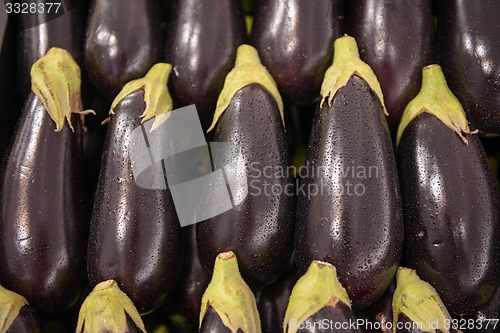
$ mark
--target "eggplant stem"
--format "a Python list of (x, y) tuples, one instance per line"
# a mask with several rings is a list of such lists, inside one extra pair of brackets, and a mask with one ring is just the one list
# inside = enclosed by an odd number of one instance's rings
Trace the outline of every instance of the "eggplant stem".
[(449, 88), (442, 70), (439, 65), (430, 65), (423, 68), (422, 73), (422, 86), (420, 91), (414, 99), (410, 101), (406, 107), (399, 125), (396, 141), (396, 145), (398, 146), (402, 135), (409, 123), (420, 114), (426, 112), (435, 116), (456, 133), (465, 144), (469, 144), (465, 135), (477, 134), (478, 130), (472, 131), (470, 130), (464, 109), (458, 100), (453, 94)]
[(325, 73), (321, 88), (322, 99), (320, 103), (320, 108), (322, 108), (325, 100), (329, 101), (327, 105), (331, 107), (333, 99), (339, 89), (347, 85), (350, 78), (355, 75), (365, 80), (375, 94), (378, 98), (383, 108), (385, 115), (388, 115), (384, 100), (383, 93), (379, 82), (371, 67), (360, 59), (359, 53), (356, 41), (353, 37), (346, 35), (335, 40), (334, 45), (334, 55), (332, 64)]
[(96, 285), (91, 293), (87, 297), (81, 307), (78, 318), (76, 333), (115, 332), (127, 332), (127, 314), (141, 332), (146, 332), (143, 322), (137, 310), (131, 300), (125, 293), (121, 291), (117, 284), (114, 280), (106, 280)]
[[(420, 329), (424, 332), (436, 332), (437, 329), (444, 333), (450, 333), (446, 325), (452, 322), (451, 317), (448, 311), (434, 288), (428, 283), (420, 279), (415, 270), (407, 268), (400, 267), (396, 275), (397, 285), (393, 298), (393, 327), (396, 327), (398, 316), (402, 313), (415, 323), (418, 324)], [(434, 323), (438, 323), (436, 329), (430, 326)]]
[(212, 279), (203, 296), (202, 300), (199, 325), (201, 326), (206, 313), (209, 307), (212, 307), (217, 313), (221, 319), (223, 324), (233, 332), (238, 332), (239, 329), (244, 332), (261, 333), (261, 324), (255, 298), (252, 292), (241, 276), (239, 270), (236, 256), (232, 250), (218, 255), (216, 259)]
[(6, 289), (0, 285), (0, 332), (7, 332), (15, 320), (18, 316), (22, 307), (28, 304), (27, 300), (22, 296), (12, 291)]
[(109, 111), (110, 115), (113, 115), (115, 109), (118, 105), (125, 97), (133, 92), (143, 89), (144, 91), (144, 100), (146, 107), (144, 111), (140, 116), (142, 123), (154, 117), (155, 119), (151, 128), (150, 132), (154, 131), (157, 128), (167, 119), (166, 114), (172, 110), (173, 106), (172, 99), (167, 86), (168, 81), (172, 68), (171, 64), (165, 63), (158, 63), (153, 66), (143, 78), (133, 80), (127, 83), (118, 94), (114, 100)]
[(238, 49), (234, 68), (230, 71), (226, 77), (223, 88), (218, 98), (216, 109), (214, 115), (213, 121), (207, 132), (213, 131), (218, 121), (230, 103), (234, 95), (242, 88), (251, 84), (258, 84), (265, 88), (273, 97), (277, 104), (282, 120), (283, 126), (285, 126), (284, 119), (284, 108), (282, 99), (275, 81), (271, 75), (261, 63), (257, 50), (253, 47), (249, 45), (243, 44)]
[(35, 62), (31, 69), (32, 90), (45, 107), (45, 109), (56, 125), (55, 131), (61, 131), (66, 119), (72, 131), (74, 131), (71, 120), (72, 114), (86, 115), (91, 113), (95, 115), (95, 112), (91, 110), (82, 111), (81, 90), (81, 73), (78, 65), (69, 52), (61, 48), (53, 47), (42, 57)]
[(328, 306), (334, 307), (340, 302), (351, 308), (351, 303), (349, 298), (347, 292), (338, 280), (336, 268), (329, 263), (315, 260), (311, 264), (308, 270), (297, 282), (292, 291), (286, 312), (284, 322), (284, 333), (295, 333), (298, 329), (298, 325), (322, 309)]

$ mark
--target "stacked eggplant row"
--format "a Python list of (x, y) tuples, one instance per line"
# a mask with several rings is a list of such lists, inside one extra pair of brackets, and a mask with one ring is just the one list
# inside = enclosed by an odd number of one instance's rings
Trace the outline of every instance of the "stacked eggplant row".
[[(500, 331), (500, 196), (498, 182), (500, 159), (500, 42), (499, 0), (451, 0), (214, 0), (66, 0), (58, 13), (49, 14), (46, 1), (36, 0), (35, 12), (16, 12), (18, 2), (7, 1), (0, 14), (0, 99), (5, 118), (0, 124), (0, 150), (4, 156), (0, 168), (0, 333), (46, 332), (109, 333), (144, 332), (263, 333), (490, 333)], [(181, 213), (180, 182), (173, 174), (182, 170), (205, 177), (220, 172), (231, 205), (221, 213), (209, 214), (194, 206), (190, 221)], [(197, 132), (164, 133), (168, 122), (193, 103), (197, 112)], [(176, 139), (162, 148), (180, 147), (194, 137), (207, 145), (157, 160), (154, 137), (163, 143), (168, 136)], [(203, 208), (220, 210), (219, 194), (205, 181)], [(145, 177), (139, 172), (137, 132), (145, 142), (139, 155), (153, 160)]]

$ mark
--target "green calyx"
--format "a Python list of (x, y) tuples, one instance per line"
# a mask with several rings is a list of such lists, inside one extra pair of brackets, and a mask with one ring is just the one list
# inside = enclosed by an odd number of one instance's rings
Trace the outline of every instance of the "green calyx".
[(81, 90), (81, 75), (79, 66), (74, 60), (69, 52), (63, 49), (54, 47), (49, 50), (46, 55), (37, 60), (32, 66), (31, 71), (32, 90), (40, 100), (48, 113), (56, 125), (56, 131), (61, 131), (66, 119), (73, 132), (74, 129), (71, 122), (71, 117), (73, 113), (83, 116), (90, 113), (95, 114), (93, 110), (82, 111)]
[(319, 261), (313, 261), (308, 270), (297, 282), (292, 291), (286, 312), (284, 322), (284, 333), (294, 333), (298, 331), (298, 326), (308, 318), (327, 306), (335, 307), (340, 302), (346, 304), (350, 309), (351, 305), (347, 292), (338, 280), (336, 268), (332, 265), (328, 263)]
[(146, 105), (145, 110), (141, 116), (143, 122), (155, 117), (151, 130), (152, 131), (160, 125), (167, 119), (167, 114), (173, 109), (173, 102), (167, 86), (168, 81), (172, 68), (171, 64), (165, 63), (158, 63), (153, 66), (143, 78), (130, 81), (121, 90), (114, 100), (111, 106), (110, 114), (114, 114), (114, 110), (124, 97), (135, 91), (142, 89), (144, 90), (144, 101)]
[(252, 35), (251, 34), (252, 29), (253, 25), (253, 16), (249, 15), (246, 15), (245, 18), (246, 31), (248, 36)]
[(234, 333), (238, 332), (238, 329), (245, 333), (261, 333), (261, 325), (254, 295), (239, 273), (238, 265), (236, 255), (231, 251), (217, 255), (212, 278), (203, 296), (202, 301), (200, 315), (200, 328), (208, 308), (211, 307), (215, 310), (221, 319), (223, 324)]
[(396, 145), (398, 145), (404, 131), (410, 122), (421, 113), (426, 112), (435, 116), (451, 129), (456, 132), (465, 144), (469, 144), (464, 135), (477, 133), (477, 130), (472, 132), (470, 131), (464, 110), (457, 98), (453, 94), (449, 88), (441, 68), (439, 65), (431, 65), (423, 68), (422, 73), (422, 86), (420, 91), (414, 99), (410, 101), (405, 110), (398, 128)]
[(234, 95), (241, 89), (246, 86), (254, 83), (263, 86), (273, 97), (277, 103), (281, 116), (284, 127), (284, 108), (282, 99), (277, 87), (276, 83), (271, 75), (261, 63), (257, 50), (253, 47), (249, 45), (243, 44), (237, 50), (236, 60), (234, 68), (230, 71), (226, 77), (223, 88), (218, 98), (216, 109), (214, 115), (213, 121), (207, 133), (214, 129), (219, 119), (230, 103)]
[(146, 332), (144, 325), (140, 316), (134, 305), (127, 295), (121, 291), (117, 284), (114, 280), (107, 280), (96, 285), (93, 290), (86, 298), (80, 310), (77, 324), (76, 333), (99, 333), (103, 332), (118, 333), (122, 333), (127, 332), (127, 323), (126, 316), (128, 315), (134, 323), (142, 332)]
[(19, 314), (22, 307), (28, 304), (27, 300), (22, 296), (16, 293), (6, 289), (0, 285), (0, 333), (4, 333), (8, 331), (10, 327)]
[(334, 45), (334, 53), (333, 64), (326, 70), (321, 89), (322, 100), (320, 106), (321, 108), (327, 99), (329, 107), (338, 90), (346, 85), (352, 76), (356, 75), (366, 81), (372, 90), (377, 96), (380, 101), (386, 115), (388, 115), (386, 108), (382, 91), (380, 84), (375, 74), (369, 65), (362, 61), (360, 58), (356, 40), (348, 35), (345, 35), (335, 40)]
[(420, 279), (415, 270), (407, 268), (400, 267), (396, 275), (397, 283), (396, 289), (393, 298), (393, 327), (395, 327), (399, 316), (402, 312), (418, 326), (422, 332), (436, 332), (437, 329), (444, 333), (450, 333), (448, 327), (452, 319), (441, 299), (433, 287), (428, 283)]

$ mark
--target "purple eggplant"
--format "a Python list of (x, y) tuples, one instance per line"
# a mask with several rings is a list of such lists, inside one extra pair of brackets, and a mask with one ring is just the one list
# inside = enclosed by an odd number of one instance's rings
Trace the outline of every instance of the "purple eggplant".
[[(231, 250), (238, 256), (241, 274), (252, 289), (257, 290), (274, 282), (286, 269), (292, 254), (293, 243), (294, 191), (292, 176), (285, 171), (282, 175), (274, 175), (286, 169), (289, 164), (288, 150), (283, 123), (283, 107), (279, 93), (271, 76), (261, 64), (255, 49), (248, 45), (243, 45), (239, 48), (235, 67), (227, 77), (225, 84), (226, 89), (222, 91), (212, 127), (216, 127), (213, 141), (225, 143), (231, 147), (217, 151), (211, 150), (216, 162), (222, 166), (233, 163), (238, 171), (231, 181), (236, 184), (230, 189), (234, 196), (234, 205), (231, 209), (217, 216), (197, 224), (197, 241), (200, 258), (205, 267), (211, 269), (218, 253)], [(271, 188), (278, 189), (271, 193)]]
[(40, 317), (28, 303), (24, 297), (4, 288), (0, 284), (0, 331), (7, 333), (41, 333), (45, 332)]
[(357, 328), (356, 321), (347, 292), (339, 281), (336, 268), (332, 265), (328, 263), (314, 260), (311, 264), (308, 270), (297, 282), (292, 291), (286, 313), (284, 323), (284, 332), (289, 333), (325, 333), (329, 332), (342, 333), (360, 333), (361, 331)]
[(7, 14), (3, 7), (0, 9), (0, 99), (2, 102), (2, 109), (6, 110), (2, 115), (2, 121), (0, 127), (0, 156), (3, 156), (5, 150), (13, 133), (20, 113), (21, 105), (21, 100), (17, 85), (13, 84), (12, 79), (16, 77), (16, 50), (15, 29), (13, 17)]
[(131, 80), (143, 77), (152, 66), (161, 60), (162, 50), (162, 34), (160, 18), (160, 7), (157, 0), (136, 0), (132, 1), (106, 0), (93, 0), (90, 10), (84, 46), (84, 55), (85, 65), (90, 79), (101, 93), (111, 101), (124, 85)]
[(200, 320), (200, 333), (228, 333), (232, 332), (243, 333), (261, 333), (261, 324), (255, 298), (252, 292), (240, 274), (238, 266), (238, 261), (235, 254), (231, 251), (219, 254), (215, 260), (214, 269), (212, 279), (203, 296), (201, 307)]
[(366, 308), (355, 313), (357, 318), (363, 321), (362, 331), (365, 333), (393, 333), (394, 331), (392, 325), (393, 321), (392, 304), (393, 296), (396, 286), (394, 281), (388, 288), (384, 294), (375, 302)]
[(173, 65), (173, 73), (170, 84), (175, 106), (180, 107), (192, 104), (196, 105), (204, 131), (208, 128), (212, 120), (217, 98), (222, 89), (225, 77), (234, 65), (236, 50), (245, 40), (246, 34), (243, 10), (241, 1), (227, 0), (208, 1), (202, 0), (174, 0), (170, 20), (168, 25), (165, 46), (165, 61)]
[[(171, 66), (161, 63), (154, 65), (145, 78), (133, 81), (126, 85), (114, 101), (112, 108), (112, 114), (105, 140), (101, 168), (92, 215), (88, 251), (88, 276), (92, 287), (107, 279), (114, 279), (123, 291), (129, 296), (141, 314), (149, 313), (161, 305), (173, 290), (178, 280), (182, 266), (182, 253), (181, 230), (169, 189), (146, 189), (139, 186), (133, 174), (131, 155), (131, 148), (139, 143), (131, 140), (133, 130), (140, 128), (148, 132), (141, 121), (149, 116), (141, 118), (145, 110), (150, 110), (150, 105), (156, 105), (161, 112), (171, 111), (171, 100), (169, 105), (160, 104), (151, 96), (159, 96), (158, 91), (169, 100), (167, 82)], [(152, 166), (157, 175), (166, 182), (166, 176), (163, 171), (161, 162)], [(147, 81), (149, 77), (158, 75), (150, 85)], [(136, 82), (145, 82), (144, 85), (133, 87)], [(145, 99), (151, 102), (149, 106), (145, 106)]]
[(210, 281), (210, 275), (200, 261), (196, 239), (196, 229), (194, 225), (183, 228), (184, 264), (179, 281), (172, 295), (172, 306), (183, 315), (191, 326), (195, 327), (198, 325), (201, 301), (204, 292)]
[(286, 311), (291, 292), (299, 277), (298, 273), (293, 264), (289, 269), (283, 273), (279, 279), (269, 286), (256, 292), (257, 306), (260, 314), (262, 326), (262, 332), (264, 333), (283, 332), (283, 324)]
[[(85, 192), (82, 164), (81, 126), (79, 120), (81, 109), (80, 86), (80, 69), (67, 51), (53, 48), (33, 65), (32, 72), (33, 91), (26, 102), (11, 147), (5, 157), (1, 175), (0, 212), (0, 281), (8, 288), (25, 296), (31, 305), (43, 316), (51, 316), (65, 312), (74, 306), (83, 295), (87, 285), (85, 267), (88, 227), (87, 212), (84, 204)], [(66, 90), (54, 89), (63, 84)]]
[(500, 201), (495, 179), (477, 134), (470, 131), (463, 108), (449, 89), (442, 71), (438, 65), (424, 67), (422, 90), (406, 108), (398, 133), (398, 160), (405, 215), (405, 259), (408, 266), (415, 269), (421, 277), (430, 283), (437, 291), (450, 311), (459, 314), (467, 314), (478, 311), (490, 301), (500, 281)]
[[(23, 97), (24, 99), (30, 91), (30, 70), (33, 63), (41, 57), (45, 55), (48, 50), (53, 47), (57, 47), (67, 50), (79, 65), (82, 65), (82, 49), (85, 26), (86, 13), (88, 8), (87, 1), (81, 0), (66, 0), (61, 2), (59, 7), (57, 3), (49, 8), (46, 4), (43, 11), (38, 9), (36, 13), (22, 14), (18, 14), (19, 22), (18, 45), (18, 77)], [(45, 4), (49, 1), (35, 0), (27, 3)]]
[(493, 333), (497, 332), (500, 327), (500, 288), (498, 288), (494, 296), (490, 302), (484, 308), (477, 312), (472, 315), (466, 316), (462, 316), (459, 318), (457, 320), (458, 325), (467, 328), (466, 333)]
[(404, 0), (400, 1), (382, 0), (355, 0), (350, 2), (350, 23), (347, 32), (356, 39), (360, 50), (361, 59), (370, 65), (380, 82), (384, 96), (384, 100), (389, 114), (387, 119), (391, 133), (395, 134), (404, 109), (410, 100), (418, 93), (421, 83), (421, 69), (425, 66), (434, 63), (434, 30), (431, 0)]
[(473, 127), (485, 132), (500, 133), (500, 45), (499, 41), (500, 27), (500, 21), (497, 16), (500, 11), (500, 2), (495, 0), (439, 0), (438, 11), (438, 42), (439, 62), (442, 66), (450, 88), (461, 102)]
[[(231, 333), (232, 331), (223, 323), (221, 318), (213, 308), (214, 307), (209, 307), (207, 310), (199, 331), (201, 333)], [(237, 333), (243, 333), (245, 332), (238, 328)]]
[(288, 103), (303, 104), (311, 102), (319, 97), (320, 88), (324, 74), (331, 62), (333, 51), (333, 41), (343, 34), (343, 0), (316, 0), (311, 2), (299, 0), (260, 0), (256, 5), (251, 37), (251, 44), (258, 50), (263, 63), (277, 82), (279, 90), (283, 97)]
[(322, 88), (323, 101), (316, 112), (307, 152), (304, 174), (299, 192), (295, 244), (295, 259), (299, 272), (304, 272), (314, 259), (329, 262), (337, 267), (340, 280), (348, 292), (354, 310), (362, 309), (377, 300), (385, 291), (395, 276), (401, 255), (403, 242), (403, 218), (396, 163), (392, 144), (384, 113), (384, 106), (379, 83), (368, 65), (360, 60), (355, 40), (346, 35), (336, 40), (333, 65), (328, 69)]

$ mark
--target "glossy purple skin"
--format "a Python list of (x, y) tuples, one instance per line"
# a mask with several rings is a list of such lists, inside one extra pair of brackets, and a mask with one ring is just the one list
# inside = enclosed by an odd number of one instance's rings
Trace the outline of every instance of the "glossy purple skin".
[[(220, 317), (215, 310), (211, 307), (209, 307), (206, 313), (199, 331), (201, 333), (231, 333), (230, 329), (224, 325)], [(238, 329), (237, 333), (246, 333), (239, 329)]]
[(6, 333), (43, 333), (46, 331), (43, 327), (42, 322), (40, 318), (33, 308), (28, 305), (24, 305), (20, 310), (18, 315), (11, 325), (7, 330)]
[(15, 128), (15, 125), (19, 116), (22, 104), (17, 85), (13, 83), (13, 79), (16, 78), (16, 50), (15, 27), (12, 18), (4, 10), (0, 10), (0, 99), (2, 102), (2, 120), (0, 124), (0, 156), (3, 156), (4, 152), (10, 141)]
[(172, 295), (172, 304), (186, 319), (192, 327), (198, 327), (201, 304), (202, 297), (211, 279), (211, 275), (203, 266), (199, 258), (198, 250), (196, 240), (196, 230), (195, 225), (191, 225), (182, 229), (183, 233), (184, 259), (184, 264), (179, 282), (176, 287)]
[(298, 104), (305, 104), (311, 102), (320, 96), (320, 89), (326, 69), (331, 65), (333, 54), (333, 41), (343, 34), (343, 0), (316, 0), (312, 1), (294, 0), (259, 0), (255, 9), (254, 20), (251, 37), (251, 44), (257, 48), (262, 62), (277, 82), (281, 96), (289, 103)]
[[(395, 280), (388, 288), (384, 294), (375, 302), (366, 308), (362, 310), (355, 313), (356, 317), (363, 320), (368, 323), (374, 323), (371, 325), (366, 325), (361, 329), (365, 333), (392, 333), (393, 331), (383, 325), (392, 325), (393, 321), (392, 302), (394, 293), (396, 286)], [(381, 328), (385, 328), (385, 330), (381, 329), (376, 329), (375, 323), (379, 324)]]
[(47, 317), (59, 315), (71, 309), (82, 296), (87, 287), (85, 264), (88, 221), (84, 203), (85, 198), (81, 139), (79, 117), (74, 116), (72, 122), (76, 132), (72, 132), (66, 123), (60, 132), (55, 132), (55, 124), (37, 97), (32, 92), (26, 103), (11, 147), (4, 160), (1, 176), (0, 209), (0, 284), (24, 296), (40, 315)]
[(302, 180), (301, 186), (305, 192), (299, 192), (295, 241), (295, 261), (300, 274), (304, 274), (313, 260), (326, 261), (336, 266), (340, 281), (346, 289), (355, 311), (361, 309), (376, 301), (385, 291), (395, 276), (401, 255), (403, 242), (403, 218), (395, 157), (387, 124), (379, 101), (366, 82), (357, 76), (353, 76), (344, 87), (338, 90), (330, 108), (326, 102), (322, 109), (317, 110), (306, 156), (309, 173)]
[(424, 113), (413, 119), (403, 133), (398, 149), (398, 161), (405, 216), (405, 247), (406, 263), (409, 267), (414, 268), (422, 279), (432, 284), (441, 297), (450, 312), (461, 314), (473, 313), (484, 307), (492, 298), (500, 280), (500, 206), (498, 190), (486, 156), (477, 135), (467, 135), (468, 145), (464, 144), (456, 133), (431, 114)]
[(499, 323), (494, 321), (494, 319), (500, 319), (500, 288), (498, 288), (492, 300), (482, 309), (476, 313), (472, 315), (461, 318), (456, 318), (459, 320), (465, 320), (465, 323), (468, 323), (471, 319), (475, 321), (474, 329), (468, 330), (467, 329), (467, 333), (493, 333), (497, 332), (499, 327)]
[(105, 280), (114, 279), (122, 290), (128, 295), (140, 313), (149, 313), (161, 305), (173, 290), (178, 280), (182, 266), (182, 238), (180, 226), (169, 190), (143, 189), (136, 184), (133, 175), (129, 151), (131, 134), (136, 127), (142, 126), (140, 116), (145, 108), (143, 91), (139, 90), (128, 95), (118, 104), (108, 126), (102, 158), (101, 170), (92, 214), (87, 263), (89, 280), (92, 287)]
[(353, 0), (350, 4), (350, 24), (347, 29), (347, 33), (356, 39), (362, 60), (368, 63), (375, 73), (381, 85), (387, 110), (389, 114), (388, 121), (391, 133), (395, 134), (405, 107), (416, 95), (420, 90), (422, 78), (422, 68), (435, 62), (434, 49), (435, 51), (433, 18), (431, 0), (401, 0), (397, 1), (385, 0)]
[[(214, 142), (227, 142), (240, 150), (239, 157), (242, 162), (238, 168), (248, 181), (248, 195), (243, 198), (233, 193), (233, 209), (215, 217), (196, 224), (197, 240), (199, 255), (203, 265), (212, 271), (217, 254), (231, 250), (237, 255), (240, 272), (246, 283), (254, 290), (266, 287), (276, 280), (287, 268), (292, 254), (293, 244), (293, 221), (295, 206), (292, 175), (273, 177), (275, 168), (285, 168), (290, 164), (285, 132), (276, 102), (264, 87), (257, 84), (251, 84), (240, 89), (233, 97), (229, 105), (218, 122), (214, 135)], [(238, 156), (229, 149), (219, 155), (221, 161), (233, 162)], [(272, 185), (284, 190), (277, 193), (269, 192)], [(263, 167), (271, 168), (271, 176), (266, 178)], [(290, 194), (285, 193), (285, 187)]]
[[(34, 62), (44, 55), (50, 48), (55, 47), (63, 48), (69, 52), (79, 65), (82, 65), (82, 49), (85, 26), (86, 14), (88, 7), (87, 1), (82, 0), (66, 0), (65, 3), (70, 10), (58, 17), (47, 22), (46, 17), (47, 13), (23, 14), (18, 15), (19, 21), (18, 46), (18, 77), (23, 97), (27, 96), (31, 90), (31, 82), (30, 71)], [(39, 0), (39, 3), (44, 2)], [(61, 10), (64, 5), (61, 5)], [(44, 22), (40, 24), (37, 22)]]
[(440, 0), (438, 16), (438, 38), (439, 62), (443, 69), (449, 86), (461, 103), (467, 113), (469, 121), (477, 128), (485, 132), (500, 133), (500, 21), (497, 16), (500, 11), (500, 2), (495, 0)]
[(196, 103), (203, 129), (207, 130), (211, 124), (217, 99), (223, 86), (226, 75), (233, 68), (237, 49), (246, 40), (246, 31), (241, 1), (227, 0), (208, 1), (204, 0), (174, 0), (167, 30), (164, 54), (164, 60), (173, 66), (169, 86), (176, 108)]
[(132, 80), (143, 77), (152, 66), (161, 61), (162, 47), (162, 37), (160, 17), (160, 8), (157, 0), (135, 0), (131, 1), (109, 0), (94, 0), (90, 9), (84, 47), (84, 54), (85, 66), (91, 80), (100, 92), (112, 101), (123, 85)]
[(338, 302), (335, 307), (329, 306), (325, 307), (307, 319), (302, 324), (303, 328), (300, 328), (296, 333), (362, 333), (359, 329), (355, 328), (353, 329), (349, 326), (345, 329), (340, 328), (340, 329), (335, 328), (334, 323), (348, 323), (346, 325), (356, 322), (356, 319), (351, 309), (343, 303)]
[(283, 332), (283, 324), (287, 307), (292, 290), (299, 278), (299, 276), (294, 266), (285, 272), (279, 279), (269, 286), (256, 292), (255, 295), (258, 309), (260, 316), (263, 333)]

